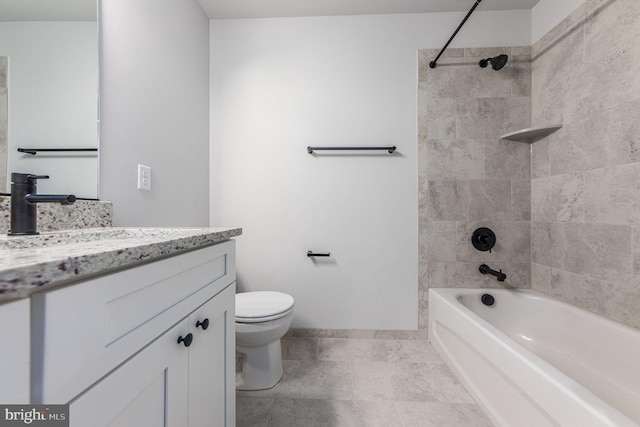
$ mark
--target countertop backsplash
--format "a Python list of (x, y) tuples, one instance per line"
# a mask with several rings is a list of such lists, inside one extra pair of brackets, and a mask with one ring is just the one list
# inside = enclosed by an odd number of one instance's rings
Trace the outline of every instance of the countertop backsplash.
[[(73, 205), (64, 205), (53, 203), (43, 203), (38, 205), (37, 227), (38, 231), (49, 231), (71, 229), (93, 228), (102, 227), (111, 227), (113, 222), (113, 206), (111, 202), (103, 201), (77, 200)], [(11, 200), (10, 196), (0, 196), (0, 233), (4, 233), (10, 229), (10, 204)]]

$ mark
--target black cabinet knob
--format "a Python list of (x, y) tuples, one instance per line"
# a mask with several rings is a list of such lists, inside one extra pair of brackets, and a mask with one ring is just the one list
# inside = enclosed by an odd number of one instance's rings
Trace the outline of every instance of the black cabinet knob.
[(189, 347), (191, 344), (193, 340), (193, 335), (190, 333), (189, 333), (184, 337), (180, 336), (177, 341), (178, 344), (183, 343), (185, 347)]
[(202, 327), (203, 330), (206, 330), (209, 326), (209, 320), (210, 319), (206, 318), (202, 321), (197, 321), (196, 326), (197, 327)]

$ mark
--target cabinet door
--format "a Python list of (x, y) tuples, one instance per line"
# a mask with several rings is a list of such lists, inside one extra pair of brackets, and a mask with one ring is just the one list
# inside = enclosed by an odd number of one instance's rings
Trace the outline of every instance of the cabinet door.
[(188, 319), (184, 319), (144, 349), (70, 403), (70, 427), (186, 427), (188, 417), (188, 348), (176, 341), (181, 336), (187, 336), (189, 327)]
[[(235, 427), (235, 284), (232, 284), (198, 309), (189, 318), (191, 323), (190, 328), (193, 333), (193, 342), (189, 349), (189, 427)], [(208, 328), (204, 329), (202, 322), (206, 323)]]
[(21, 300), (0, 305), (0, 361), (2, 365), (0, 372), (0, 404), (28, 404), (30, 400), (29, 396), (30, 342), (30, 299)]

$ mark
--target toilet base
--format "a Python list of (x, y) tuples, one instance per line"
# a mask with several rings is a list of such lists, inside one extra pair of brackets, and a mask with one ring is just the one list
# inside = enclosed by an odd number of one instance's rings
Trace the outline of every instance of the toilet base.
[(277, 340), (267, 345), (256, 347), (245, 347), (236, 343), (236, 351), (243, 355), (242, 369), (236, 373), (236, 390), (260, 390), (272, 388), (280, 381), (283, 373), (283, 369), (281, 347), (281, 342), (278, 338)]

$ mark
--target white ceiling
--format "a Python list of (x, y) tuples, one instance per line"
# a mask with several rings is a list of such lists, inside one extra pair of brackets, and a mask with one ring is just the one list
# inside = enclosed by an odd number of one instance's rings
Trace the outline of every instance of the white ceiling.
[[(209, 18), (216, 19), (257, 18), (281, 17), (320, 16), (381, 14), (408, 13), (456, 12), (468, 11), (475, 4), (475, 0), (313, 0), (198, 0)], [(541, 0), (481, 0), (476, 11), (530, 9)]]
[[(460, 12), (467, 11), (475, 4), (474, 0), (314, 0), (198, 0), (209, 18), (214, 19), (260, 18), (275, 17), (358, 15), (407, 13)], [(96, 20), (96, 0), (0, 0), (0, 21), (82, 20)], [(481, 0), (476, 11), (530, 9), (541, 0)]]
[(0, 22), (5, 21), (95, 21), (97, 13), (97, 0), (0, 0)]

